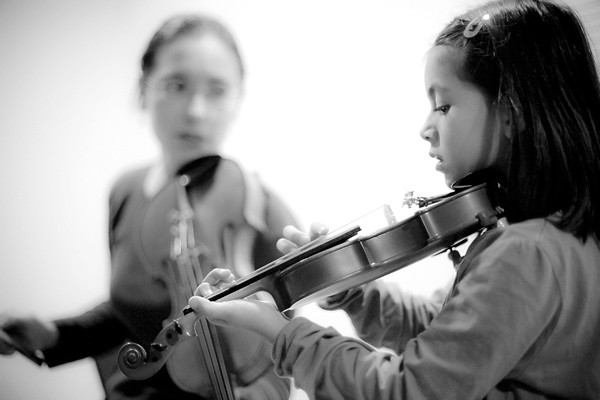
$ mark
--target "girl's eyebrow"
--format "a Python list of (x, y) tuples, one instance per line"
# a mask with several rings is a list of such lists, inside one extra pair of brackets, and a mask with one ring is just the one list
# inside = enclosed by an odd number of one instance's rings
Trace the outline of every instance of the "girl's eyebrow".
[(434, 83), (430, 85), (427, 90), (428, 95), (432, 96), (436, 93), (442, 93), (447, 92), (450, 90), (448, 88), (441, 85), (437, 83)]
[(427, 89), (427, 97), (434, 99), (437, 93), (438, 94), (443, 94), (449, 92), (448, 88), (436, 83), (432, 83)]

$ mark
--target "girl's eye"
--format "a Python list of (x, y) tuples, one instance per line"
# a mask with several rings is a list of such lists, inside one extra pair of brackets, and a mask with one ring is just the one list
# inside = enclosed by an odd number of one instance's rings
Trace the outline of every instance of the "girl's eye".
[(443, 116), (444, 115), (449, 111), (450, 107), (449, 105), (442, 105), (440, 106), (435, 108), (434, 111), (439, 112), (441, 112)]

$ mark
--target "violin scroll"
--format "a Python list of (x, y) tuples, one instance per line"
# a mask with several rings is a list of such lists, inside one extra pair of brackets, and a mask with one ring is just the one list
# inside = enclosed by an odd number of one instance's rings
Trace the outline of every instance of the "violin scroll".
[(118, 354), (118, 364), (120, 369), (128, 378), (136, 380), (144, 380), (156, 374), (161, 367), (165, 364), (167, 358), (162, 355), (162, 350), (166, 350), (161, 346), (153, 346), (149, 356), (144, 348), (140, 344), (129, 342), (122, 346)]
[(147, 354), (144, 348), (140, 345), (136, 343), (129, 342), (124, 345), (121, 349), (118, 356), (118, 362), (121, 367), (126, 370), (133, 370), (137, 369), (144, 364), (145, 360), (147, 360)]
[(194, 325), (198, 318), (189, 307), (186, 307), (179, 317), (166, 326), (157, 336), (147, 352), (145, 348), (139, 344), (130, 342), (123, 345), (119, 351), (117, 360), (120, 369), (128, 378), (136, 380), (142, 380), (147, 379), (156, 374), (169, 358), (175, 349), (177, 344), (186, 339), (193, 336), (197, 336)]

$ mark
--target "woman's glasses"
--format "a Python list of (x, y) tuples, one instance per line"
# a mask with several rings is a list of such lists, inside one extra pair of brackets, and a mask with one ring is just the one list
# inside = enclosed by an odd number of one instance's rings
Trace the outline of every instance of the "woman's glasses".
[(201, 95), (210, 104), (214, 106), (222, 106), (239, 96), (239, 90), (233, 88), (223, 83), (216, 82), (200, 85), (194, 84), (184, 79), (178, 78), (167, 78), (151, 84), (149, 83), (146, 85), (157, 91), (165, 100), (176, 102), (183, 102), (190, 101), (196, 95)]

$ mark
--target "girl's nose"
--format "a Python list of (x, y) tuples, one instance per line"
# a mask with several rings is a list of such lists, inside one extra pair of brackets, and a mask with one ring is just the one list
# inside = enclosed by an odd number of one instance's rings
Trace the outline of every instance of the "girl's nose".
[(419, 133), (421, 138), (429, 142), (434, 142), (437, 138), (437, 129), (435, 121), (435, 116), (430, 113), (426, 118), (422, 127)]
[(426, 141), (431, 142), (433, 139), (434, 131), (430, 124), (425, 123), (427, 124), (424, 124), (420, 131), (420, 137)]

